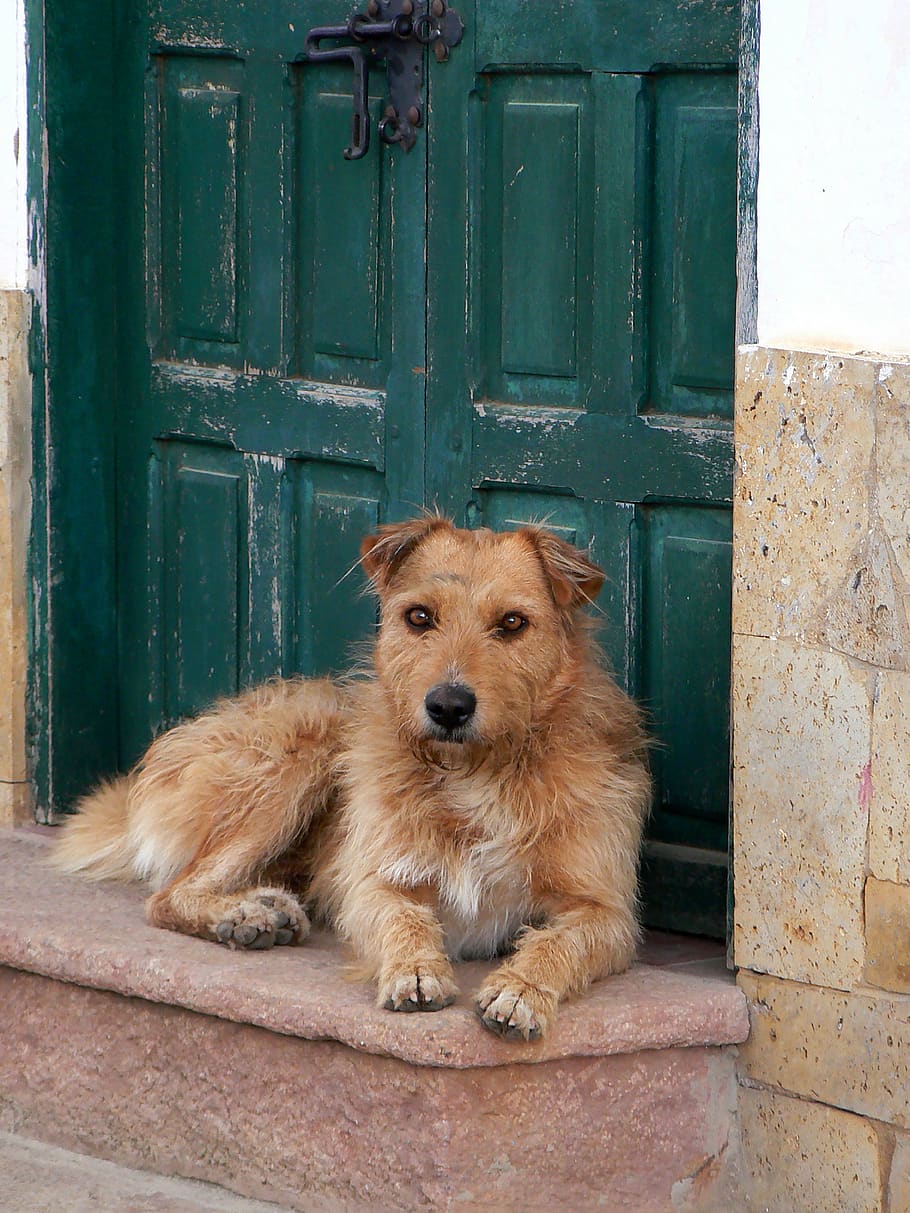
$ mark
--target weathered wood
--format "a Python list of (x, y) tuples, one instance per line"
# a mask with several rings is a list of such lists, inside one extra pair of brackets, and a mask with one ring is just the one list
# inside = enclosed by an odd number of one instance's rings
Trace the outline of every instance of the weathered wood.
[(736, 62), (740, 17), (736, 0), (697, 0), (696, 4), (670, 0), (650, 0), (630, 3), (626, 0), (598, 0), (592, 3), (580, 3), (575, 0), (553, 0), (542, 12), (539, 0), (499, 0), (479, 5), (476, 62), (479, 71), (490, 65), (544, 65), (588, 71), (647, 73), (664, 68), (697, 65), (724, 65)]
[(758, 0), (742, 0), (741, 40), (738, 111), (739, 117), (737, 257), (737, 312), (736, 341), (737, 345), (757, 342), (757, 203), (759, 112), (758, 88), (760, 15)]
[[(539, 6), (521, 0), (464, 6), (466, 40), (431, 80), (428, 242), (428, 495), (458, 517), (503, 527), (540, 519), (592, 550), (609, 574), (603, 601), (606, 646), (621, 679), (646, 702), (659, 741), (654, 838), (725, 852), (727, 837), (730, 528), (736, 213), (736, 9), (713, 4), (556, 4), (542, 21)], [(708, 880), (699, 920), (723, 934), (725, 905)]]
[[(345, 665), (350, 642), (367, 631), (373, 616), (356, 572), (338, 593), (333, 587), (356, 563), (360, 534), (380, 519), (411, 513), (423, 503), (425, 318), (424, 309), (426, 139), (407, 157), (375, 140), (371, 156), (351, 164), (340, 155), (350, 132), (350, 69), (297, 62), (310, 25), (346, 18), (349, 9), (335, 0), (301, 10), (281, 0), (255, 6), (163, 2), (138, 6), (123, 46), (125, 240), (131, 285), (123, 294), (119, 436), (121, 699), (121, 762), (130, 761), (164, 723), (272, 673), (319, 672)], [(373, 118), (380, 118), (384, 81), (373, 74)]]
[[(33, 521), (32, 571), (36, 617), (33, 692), (42, 698), (33, 733), (42, 816), (80, 792), (88, 781), (116, 767), (116, 698), (117, 676), (115, 554), (115, 322), (117, 225), (111, 202), (115, 193), (112, 120), (114, 83), (113, 6), (103, 1), (84, 13), (78, 5), (50, 4), (45, 14), (47, 144), (42, 144), (31, 184), (46, 173), (47, 373), (42, 385), (39, 366), (36, 381), (48, 393), (35, 430), (38, 493)], [(32, 97), (40, 95), (45, 81), (33, 82)], [(32, 251), (40, 264), (45, 252), (38, 243)], [(36, 340), (45, 318), (37, 308)], [(32, 193), (35, 214), (40, 214), (39, 195)], [(30, 55), (42, 40), (30, 37)], [(39, 142), (41, 123), (30, 124)]]

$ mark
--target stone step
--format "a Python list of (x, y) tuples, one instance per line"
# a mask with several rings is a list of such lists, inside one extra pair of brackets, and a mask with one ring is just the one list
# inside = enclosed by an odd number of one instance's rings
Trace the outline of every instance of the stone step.
[(293, 1213), (288, 1207), (266, 1202), (252, 1201), (209, 1183), (169, 1178), (125, 1167), (12, 1134), (0, 1131), (0, 1213)]
[(735, 1208), (734, 1047), (749, 1031), (745, 1001), (708, 947), (683, 964), (667, 939), (654, 939), (639, 965), (564, 1006), (552, 1035), (532, 1045), (502, 1042), (480, 1029), (469, 1000), (489, 966), (459, 965), (461, 996), (454, 1006), (436, 1014), (394, 1015), (375, 1008), (369, 988), (346, 980), (340, 948), (329, 935), (317, 936), (301, 948), (242, 954), (151, 928), (143, 921), (141, 888), (111, 884), (87, 885), (45, 867), (49, 831), (30, 829), (0, 833), (0, 1000), (7, 1009), (0, 1052), (0, 1127), (132, 1167), (214, 1182), (242, 1195), (313, 1213), (430, 1210), (620, 1209), (625, 1213)]

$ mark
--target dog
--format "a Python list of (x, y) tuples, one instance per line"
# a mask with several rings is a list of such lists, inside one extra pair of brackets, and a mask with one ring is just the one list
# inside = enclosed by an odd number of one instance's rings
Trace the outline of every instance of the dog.
[(159, 735), (132, 772), (89, 794), (64, 829), (53, 860), (61, 869), (95, 878), (143, 879), (156, 889), (147, 901), (147, 919), (158, 926), (249, 950), (304, 941), (311, 917), (331, 925), (354, 949), (363, 978), (377, 983), (379, 1005), (392, 1011), (437, 1011), (454, 1001), (453, 959), (503, 958), (475, 997), (483, 1026), (506, 1039), (536, 1040), (552, 1026), (559, 1000), (631, 965), (638, 943), (636, 883), (641, 834), (650, 796), (646, 738), (638, 708), (603, 669), (584, 607), (598, 594), (605, 575), (586, 555), (539, 526), (504, 533), (459, 529), (441, 516), (382, 526), (362, 542), (361, 563), (379, 600), (380, 620), (370, 671), (342, 680), (275, 680)]

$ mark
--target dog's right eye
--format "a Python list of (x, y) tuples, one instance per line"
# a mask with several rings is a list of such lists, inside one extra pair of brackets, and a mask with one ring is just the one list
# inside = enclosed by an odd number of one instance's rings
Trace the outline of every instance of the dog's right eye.
[(407, 610), (405, 614), (405, 620), (407, 624), (412, 630), (419, 631), (424, 631), (433, 627), (434, 621), (431, 613), (427, 608), (420, 606), (415, 606)]

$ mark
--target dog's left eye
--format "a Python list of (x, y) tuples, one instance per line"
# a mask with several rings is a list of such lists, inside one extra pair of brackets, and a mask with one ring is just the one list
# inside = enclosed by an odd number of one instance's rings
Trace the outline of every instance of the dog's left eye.
[(514, 635), (522, 631), (527, 627), (528, 621), (525, 617), (515, 612), (509, 612), (504, 615), (500, 621), (498, 627), (498, 631), (502, 634)]
[(405, 614), (405, 621), (411, 629), (420, 631), (428, 629), (432, 627), (434, 622), (431, 612), (426, 608), (421, 606), (416, 606), (407, 610)]

